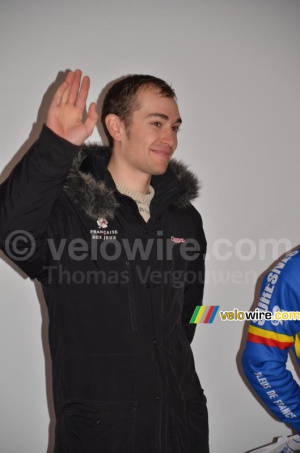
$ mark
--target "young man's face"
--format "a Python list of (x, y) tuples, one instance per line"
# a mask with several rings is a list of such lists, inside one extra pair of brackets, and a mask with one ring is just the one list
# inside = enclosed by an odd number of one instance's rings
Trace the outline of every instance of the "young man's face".
[(177, 134), (181, 121), (176, 100), (159, 95), (156, 88), (148, 87), (141, 90), (137, 97), (137, 105), (140, 107), (132, 113), (130, 123), (123, 137), (122, 144), (122, 156), (124, 164), (131, 170), (135, 170), (150, 175), (158, 175), (162, 174), (166, 171), (169, 161), (173, 154), (177, 146)]

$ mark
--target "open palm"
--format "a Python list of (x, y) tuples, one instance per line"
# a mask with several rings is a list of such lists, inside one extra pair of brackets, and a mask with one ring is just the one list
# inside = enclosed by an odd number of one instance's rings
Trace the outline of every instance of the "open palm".
[(98, 119), (95, 103), (91, 103), (88, 109), (86, 121), (83, 123), (83, 117), (90, 84), (90, 77), (84, 76), (81, 83), (81, 71), (77, 70), (68, 72), (66, 79), (60, 86), (53, 97), (48, 113), (46, 125), (56, 134), (74, 144), (81, 146), (86, 139), (92, 134), (95, 125)]

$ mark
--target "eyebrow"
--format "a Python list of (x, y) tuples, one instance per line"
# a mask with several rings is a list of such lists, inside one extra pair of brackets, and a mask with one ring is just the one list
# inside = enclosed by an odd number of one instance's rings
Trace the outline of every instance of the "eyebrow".
[[(159, 113), (152, 113), (148, 115), (147, 114), (146, 118), (153, 117), (159, 117), (167, 121), (170, 119), (167, 115)], [(177, 124), (177, 123), (181, 124), (182, 123), (182, 119), (180, 117), (172, 124)]]

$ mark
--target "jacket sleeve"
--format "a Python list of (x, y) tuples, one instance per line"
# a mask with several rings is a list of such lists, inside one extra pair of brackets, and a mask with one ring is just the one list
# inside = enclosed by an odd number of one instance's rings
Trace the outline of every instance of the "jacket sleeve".
[(196, 324), (191, 324), (190, 321), (194, 312), (196, 307), (202, 305), (203, 293), (204, 289), (205, 271), (206, 240), (203, 228), (201, 215), (196, 211), (198, 219), (196, 226), (197, 235), (196, 236), (197, 243), (200, 247), (199, 256), (194, 260), (188, 261), (185, 286), (184, 291), (184, 302), (181, 319), (182, 319), (182, 327), (190, 344), (191, 343), (195, 334)]
[(75, 155), (80, 148), (59, 137), (44, 125), (39, 138), (29, 151), (17, 165), (7, 179), (0, 187), (0, 247), (8, 257), (14, 261), (30, 278), (35, 278), (47, 261), (48, 249), (46, 238), (46, 233), (53, 207), (61, 192), (66, 177)]
[[(289, 351), (292, 347), (299, 365), (300, 354), (298, 333), (300, 332), (300, 320), (270, 321), (261, 320), (256, 323), (252, 322), (249, 327), (247, 343), (242, 359), (243, 368), (246, 376), (254, 390), (270, 410), (283, 422), (289, 424), (300, 433), (300, 389), (286, 365)], [(276, 266), (265, 278), (262, 285), (258, 308), (272, 312), (281, 311), (300, 311), (300, 267), (299, 250), (290, 254)]]

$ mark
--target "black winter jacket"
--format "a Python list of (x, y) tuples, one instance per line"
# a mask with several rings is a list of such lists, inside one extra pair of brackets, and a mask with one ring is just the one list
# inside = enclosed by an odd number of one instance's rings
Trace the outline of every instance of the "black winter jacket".
[[(208, 435), (206, 401), (196, 373), (190, 344), (196, 327), (189, 322), (195, 308), (202, 300), (206, 243), (200, 215), (190, 203), (198, 194), (197, 178), (182, 164), (172, 159), (165, 175), (151, 177), (155, 195), (150, 205), (151, 217), (147, 223), (143, 220), (134, 201), (118, 192), (107, 168), (110, 150), (89, 144), (81, 149), (60, 138), (45, 126), (39, 139), (0, 188), (1, 214), (0, 246), (31, 278), (36, 278), (41, 282), (49, 312), (49, 337), (53, 367), (53, 392), (57, 421), (54, 453), (207, 453)], [(13, 241), (15, 230), (25, 232), (29, 242)]]

